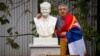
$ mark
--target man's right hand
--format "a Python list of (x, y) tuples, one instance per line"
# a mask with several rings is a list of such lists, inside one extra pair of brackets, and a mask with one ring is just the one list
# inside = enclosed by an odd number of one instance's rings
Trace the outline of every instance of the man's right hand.
[(42, 14), (40, 13), (36, 15), (36, 18), (39, 19), (41, 18)]
[(66, 32), (61, 32), (60, 36), (65, 36), (66, 34)]

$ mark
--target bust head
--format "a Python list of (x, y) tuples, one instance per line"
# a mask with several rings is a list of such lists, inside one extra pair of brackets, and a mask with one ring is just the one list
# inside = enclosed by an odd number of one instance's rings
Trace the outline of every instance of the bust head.
[(47, 2), (44, 2), (40, 4), (41, 13), (43, 17), (46, 17), (50, 14), (51, 10), (51, 4)]

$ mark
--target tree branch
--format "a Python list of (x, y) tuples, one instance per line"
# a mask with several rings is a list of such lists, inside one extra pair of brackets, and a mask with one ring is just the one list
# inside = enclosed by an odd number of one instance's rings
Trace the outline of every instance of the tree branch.
[(31, 33), (27, 33), (29, 34), (20, 34), (16, 35), (6, 36), (0, 36), (1, 37), (15, 37), (22, 36), (31, 35), (38, 36), (38, 35)]
[(29, 2), (31, 0), (28, 0), (22, 3), (21, 4), (9, 9), (9, 11), (13, 10)]

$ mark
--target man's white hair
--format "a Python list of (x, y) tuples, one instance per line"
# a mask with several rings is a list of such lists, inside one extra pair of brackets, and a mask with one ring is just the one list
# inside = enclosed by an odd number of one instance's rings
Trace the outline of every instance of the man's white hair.
[(48, 2), (44, 2), (40, 4), (41, 9), (42, 7), (46, 7), (51, 8), (51, 4)]

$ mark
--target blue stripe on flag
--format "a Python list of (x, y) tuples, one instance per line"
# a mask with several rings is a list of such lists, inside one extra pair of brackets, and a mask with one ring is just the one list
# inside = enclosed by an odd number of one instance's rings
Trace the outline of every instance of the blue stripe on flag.
[(73, 27), (71, 30), (66, 33), (67, 39), (68, 39), (68, 43), (69, 43), (82, 39), (82, 30), (76, 27)]

